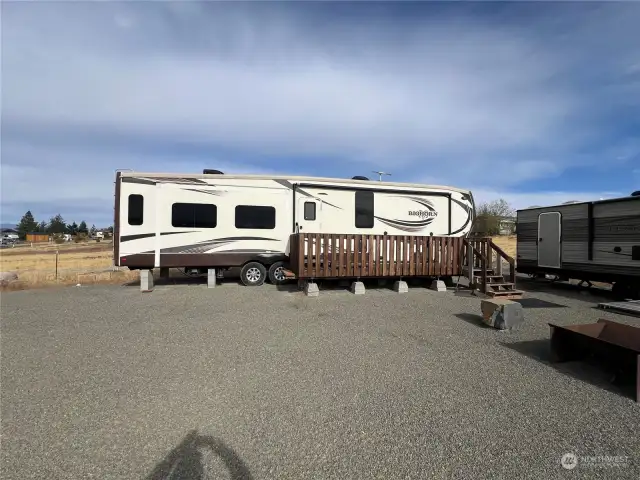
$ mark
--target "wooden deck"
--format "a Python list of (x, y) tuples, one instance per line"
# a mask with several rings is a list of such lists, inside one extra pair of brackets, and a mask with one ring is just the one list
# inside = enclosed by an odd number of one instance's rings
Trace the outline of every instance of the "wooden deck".
[(298, 233), (290, 237), (290, 270), (294, 276), (303, 281), (312, 281), (316, 279), (412, 277), (440, 277), (463, 276), (468, 277), (471, 290), (478, 291), (491, 297), (512, 298), (521, 298), (523, 292), (516, 289), (515, 260), (498, 247), (489, 237), (464, 238), (460, 237), (374, 235)]
[(299, 233), (291, 235), (290, 244), (290, 257), (291, 269), (298, 279), (336, 278), (385, 277), (414, 277), (419, 276), (430, 277), (462, 275), (462, 257), (463, 239), (458, 237), (414, 236), (333, 234)]

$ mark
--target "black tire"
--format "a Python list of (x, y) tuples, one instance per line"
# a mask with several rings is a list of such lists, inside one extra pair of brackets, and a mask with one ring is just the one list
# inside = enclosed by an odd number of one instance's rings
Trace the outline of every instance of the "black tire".
[(445, 283), (446, 288), (447, 287), (455, 287), (455, 283), (452, 276), (444, 276), (439, 278)]
[(629, 290), (630, 290), (628, 286), (622, 282), (615, 282), (612, 287), (612, 293), (614, 297), (618, 300), (625, 300), (627, 296), (628, 298)]
[(261, 263), (255, 262), (248, 262), (241, 270), (240, 276), (242, 283), (246, 286), (259, 286), (263, 284), (267, 276), (267, 272), (265, 267)]
[(287, 280), (282, 271), (285, 267), (285, 262), (281, 261), (273, 263), (270, 267), (268, 271), (268, 278), (270, 283), (275, 285), (279, 285), (284, 284)]

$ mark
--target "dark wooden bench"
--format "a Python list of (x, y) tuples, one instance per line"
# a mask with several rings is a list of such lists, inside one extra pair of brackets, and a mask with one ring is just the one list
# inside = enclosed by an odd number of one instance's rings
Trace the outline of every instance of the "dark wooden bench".
[(640, 328), (600, 318), (596, 323), (562, 326), (549, 323), (551, 328), (550, 345), (552, 363), (579, 360), (593, 358), (614, 373), (615, 383), (634, 385), (635, 401), (640, 403)]

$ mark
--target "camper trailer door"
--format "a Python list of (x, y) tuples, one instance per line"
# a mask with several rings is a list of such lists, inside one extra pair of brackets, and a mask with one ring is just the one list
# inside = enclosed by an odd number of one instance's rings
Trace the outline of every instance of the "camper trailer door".
[(558, 212), (549, 212), (547, 213), (540, 213), (538, 221), (538, 267), (561, 268), (561, 214)]
[(320, 220), (321, 214), (322, 204), (320, 200), (314, 197), (297, 197), (296, 214), (296, 232), (321, 232), (321, 224)]

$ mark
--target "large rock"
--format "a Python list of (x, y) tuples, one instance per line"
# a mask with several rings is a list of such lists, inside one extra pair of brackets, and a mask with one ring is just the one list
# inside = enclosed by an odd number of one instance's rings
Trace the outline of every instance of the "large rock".
[(505, 299), (488, 299), (482, 300), (481, 307), (483, 320), (487, 325), (500, 330), (508, 330), (516, 328), (524, 322), (524, 314), (522, 305), (520, 303)]

